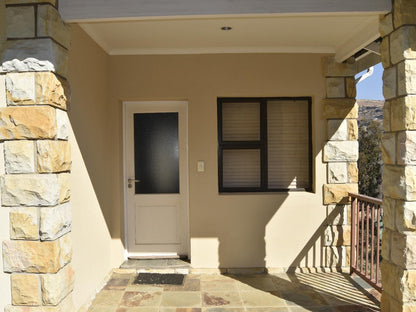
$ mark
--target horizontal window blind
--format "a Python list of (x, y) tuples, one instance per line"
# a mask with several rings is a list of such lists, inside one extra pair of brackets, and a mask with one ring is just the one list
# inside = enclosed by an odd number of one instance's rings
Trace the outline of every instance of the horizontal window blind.
[(312, 190), (311, 139), (311, 98), (307, 97), (300, 98), (230, 98), (218, 99), (219, 181), (219, 191), (280, 191), (297, 189)]
[(222, 139), (225, 141), (247, 141), (260, 140), (260, 103), (224, 103), (222, 109)]
[(283, 189), (306, 188), (310, 185), (309, 176), (309, 128), (308, 105), (308, 101), (269, 101), (267, 105), (268, 157), (268, 188)]
[(261, 177), (261, 173), (260, 150), (254, 149), (239, 149), (235, 150), (223, 150), (223, 187), (260, 187)]

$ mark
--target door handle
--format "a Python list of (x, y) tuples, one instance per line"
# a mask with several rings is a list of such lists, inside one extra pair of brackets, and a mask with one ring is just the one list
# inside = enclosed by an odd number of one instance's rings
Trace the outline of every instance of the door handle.
[(132, 188), (133, 184), (133, 183), (137, 182), (141, 182), (140, 180), (129, 178), (128, 181), (128, 188)]

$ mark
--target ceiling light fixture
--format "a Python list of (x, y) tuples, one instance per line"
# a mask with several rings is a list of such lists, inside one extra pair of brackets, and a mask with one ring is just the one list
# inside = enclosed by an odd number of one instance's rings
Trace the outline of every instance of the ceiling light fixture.
[(223, 26), (222, 28), (221, 26), (221, 30), (226, 31), (232, 30), (232, 27), (228, 26)]

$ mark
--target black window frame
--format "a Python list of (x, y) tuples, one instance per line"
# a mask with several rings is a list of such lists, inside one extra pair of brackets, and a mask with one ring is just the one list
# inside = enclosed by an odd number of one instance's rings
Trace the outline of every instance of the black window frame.
[[(255, 192), (283, 192), (302, 191), (313, 192), (313, 168), (312, 155), (313, 151), (312, 146), (312, 97), (218, 97), (217, 99), (218, 153), (218, 187), (220, 193), (232, 193)], [(308, 105), (308, 131), (309, 153), (308, 157), (309, 163), (309, 179), (310, 185), (306, 188), (268, 188), (268, 156), (267, 123), (267, 105), (268, 101), (286, 101), (284, 100), (303, 101), (307, 101)], [(234, 103), (236, 102), (241, 103), (260, 103), (260, 140), (252, 141), (223, 141), (223, 135), (222, 130), (223, 122), (222, 113), (222, 103)], [(261, 174), (260, 187), (223, 187), (223, 151), (228, 149), (232, 150), (243, 149), (260, 149)]]

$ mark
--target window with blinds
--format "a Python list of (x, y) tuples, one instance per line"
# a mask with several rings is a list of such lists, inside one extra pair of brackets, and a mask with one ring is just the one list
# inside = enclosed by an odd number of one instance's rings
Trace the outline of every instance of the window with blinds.
[(256, 192), (302, 190), (310, 191), (312, 187), (311, 144), (311, 98), (218, 98), (218, 104), (219, 192)]

